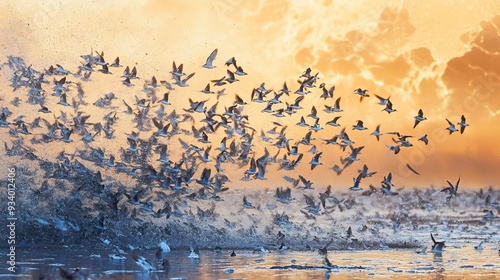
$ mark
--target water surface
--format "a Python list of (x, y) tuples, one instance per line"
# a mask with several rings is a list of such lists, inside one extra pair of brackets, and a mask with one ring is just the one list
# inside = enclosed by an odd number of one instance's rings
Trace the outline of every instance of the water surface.
[[(223, 250), (219, 253), (206, 250), (200, 252), (200, 259), (188, 259), (189, 251), (175, 250), (166, 254), (171, 267), (151, 272), (144, 271), (132, 260), (131, 252), (126, 252), (124, 260), (114, 260), (108, 257), (110, 250), (93, 250), (69, 248), (61, 249), (19, 249), (17, 279), (38, 279), (44, 276), (48, 279), (58, 279), (61, 267), (71, 272), (77, 268), (81, 270), (81, 274), (94, 279), (262, 279), (363, 279), (367, 278), (424, 279), (446, 278), (451, 279), (498, 279), (500, 272), (500, 256), (494, 244), (485, 245), (484, 250), (480, 251), (474, 249), (472, 244), (449, 246), (443, 254), (428, 253), (424, 255), (417, 254), (414, 249), (393, 249), (361, 251), (329, 251), (328, 259), (339, 268), (324, 269), (324, 256), (320, 255), (317, 250), (303, 251), (273, 251), (266, 253), (248, 250), (236, 250), (236, 256), (230, 257), (231, 250)], [(144, 256), (151, 262), (155, 263), (155, 250), (135, 250), (134, 253)], [(101, 257), (90, 257), (91, 253), (99, 253)], [(2, 274), (2, 278), (12, 278), (12, 275)], [(304, 269), (308, 266), (317, 268)]]

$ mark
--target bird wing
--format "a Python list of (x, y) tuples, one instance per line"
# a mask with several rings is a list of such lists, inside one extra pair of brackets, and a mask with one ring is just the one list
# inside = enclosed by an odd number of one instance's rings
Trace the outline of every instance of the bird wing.
[(413, 168), (408, 164), (405, 165), (407, 166), (409, 170), (418, 175), (420, 175), (420, 173), (419, 173)]

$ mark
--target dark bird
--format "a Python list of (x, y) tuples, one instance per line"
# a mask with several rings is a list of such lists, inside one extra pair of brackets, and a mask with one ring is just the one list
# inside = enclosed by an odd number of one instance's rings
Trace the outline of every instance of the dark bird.
[(428, 142), (427, 134), (426, 134), (422, 136), (417, 140), (419, 141), (423, 141), (427, 146)]
[(122, 67), (122, 65), (120, 65), (120, 61), (119, 57), (116, 57), (116, 58), (113, 63), (108, 66), (113, 67)]
[(414, 128), (422, 121), (427, 120), (427, 118), (423, 116), (423, 112), (421, 108), (420, 110), (419, 108), (418, 115), (413, 118), (415, 118), (415, 122), (413, 128)]
[(378, 142), (379, 140), (379, 139), (382, 134), (380, 131), (380, 125), (377, 125), (376, 129), (369, 135), (374, 135), (377, 139)]
[(313, 170), (316, 166), (321, 165), (323, 164), (320, 162), (319, 161), (320, 156), (321, 158), (322, 152), (318, 152), (320, 153), (316, 153), (313, 157), (309, 163), (311, 166), (311, 170)]
[(363, 126), (363, 121), (359, 120), (358, 120), (356, 124), (357, 125), (353, 125), (353, 130), (366, 130), (367, 128)]
[(419, 173), (412, 167), (408, 164), (406, 164), (407, 168), (414, 173), (418, 175), (420, 175), (420, 173)]
[(336, 127), (341, 125), (336, 122), (342, 117), (340, 116), (336, 116), (338, 117), (333, 118), (333, 120), (327, 122), (326, 124), (331, 126), (335, 126)]
[(386, 98), (384, 98), (376, 94), (375, 95), (379, 101), (380, 102), (377, 104), (382, 105), (384, 106), (387, 105), (388, 101), (389, 101), (390, 97)]
[(448, 192), (450, 195), (450, 197), (455, 196), (457, 196), (458, 187), (460, 182), (460, 175), (459, 177), (455, 185), (454, 185), (449, 181), (447, 181), (449, 187), (442, 189), (441, 192)]
[(465, 129), (465, 127), (469, 126), (470, 125), (466, 123), (466, 119), (464, 115), (461, 116), (461, 121), (457, 124), (460, 125), (460, 132), (462, 135)]
[(386, 106), (382, 111), (385, 111), (389, 113), (389, 114), (396, 111), (398, 110), (392, 108), (393, 106), (392, 102), (389, 100), (388, 99)]

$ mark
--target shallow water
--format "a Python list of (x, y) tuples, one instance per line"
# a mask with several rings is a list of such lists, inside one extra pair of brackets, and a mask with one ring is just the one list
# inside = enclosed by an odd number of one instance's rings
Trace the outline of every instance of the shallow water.
[[(188, 259), (189, 251), (175, 250), (166, 254), (171, 266), (167, 269), (150, 272), (145, 272), (134, 262), (130, 253), (125, 254), (126, 260), (112, 260), (107, 255), (114, 252), (104, 250), (86, 250), (69, 248), (61, 249), (19, 249), (16, 279), (39, 279), (44, 276), (48, 279), (57, 279), (61, 266), (70, 272), (79, 267), (83, 275), (95, 279), (260, 279), (354, 279), (375, 278), (418, 279), (477, 279), (498, 279), (500, 275), (500, 257), (498, 251), (498, 244), (489, 244), (481, 251), (475, 250), (471, 244), (448, 246), (442, 254), (428, 253), (424, 255), (417, 254), (413, 249), (403, 250), (329, 251), (328, 256), (332, 264), (337, 265), (338, 269), (327, 270), (323, 268), (323, 256), (314, 251), (272, 251), (268, 253), (255, 252), (247, 250), (237, 250), (235, 258), (230, 256), (231, 250), (224, 250), (220, 253), (201, 250), (200, 259)], [(314, 269), (270, 269), (274, 266), (286, 267), (292, 265), (305, 265), (318, 267)], [(155, 250), (133, 251), (145, 257), (153, 263), (155, 259)], [(91, 258), (90, 253), (98, 253), (102, 257)], [(2, 274), (1, 278), (12, 278), (13, 275)]]

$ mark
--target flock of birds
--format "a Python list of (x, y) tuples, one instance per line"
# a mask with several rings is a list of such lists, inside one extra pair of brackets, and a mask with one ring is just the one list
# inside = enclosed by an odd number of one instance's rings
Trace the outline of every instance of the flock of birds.
[[(209, 109), (206, 105), (212, 98), (193, 100), (196, 94), (189, 95), (189, 106), (180, 114), (175, 110), (182, 105), (169, 103), (169, 97), (176, 88), (185, 88), (196, 73), (185, 74), (183, 64), (177, 65), (173, 62), (170, 81), (164, 80), (158, 81), (155, 76), (145, 81), (142, 90), (146, 97), (135, 96), (135, 103), (131, 105), (123, 98), (124, 111), (118, 111), (114, 100), (120, 98), (110, 91), (93, 103), (94, 106), (110, 110), (102, 123), (94, 119), (81, 108), (89, 105), (85, 99), (84, 82), (89, 81), (93, 73), (100, 72), (104, 75), (112, 75), (111, 68), (122, 67), (118, 56), (111, 64), (105, 61), (103, 52), (80, 56), (84, 60), (75, 74), (58, 64), (40, 72), (25, 66), (21, 59), (10, 57), (8, 64), (15, 72), (11, 80), (14, 91), (25, 87), (28, 91), (28, 104), (39, 106), (39, 115), (30, 122), (24, 121), (25, 115), (18, 116), (13, 120), (9, 120), (12, 113), (8, 107), (3, 107), (0, 116), (0, 127), (11, 128), (11, 135), (33, 135), (31, 143), (36, 144), (44, 142), (61, 141), (67, 143), (83, 140), (89, 153), (99, 155), (95, 160), (98, 165), (116, 168), (120, 172), (136, 175), (138, 170), (167, 189), (182, 190), (192, 181), (200, 161), (206, 164), (215, 160), (216, 174), (212, 176), (212, 168), (205, 168), (197, 182), (212, 193), (215, 198), (229, 179), (223, 173), (222, 164), (229, 162), (248, 167), (243, 175), (242, 180), (260, 179), (265, 181), (267, 166), (271, 163), (279, 163), (278, 169), (294, 170), (303, 159), (304, 153), (298, 151), (301, 146), (307, 146), (313, 155), (309, 162), (311, 171), (321, 164), (323, 152), (317, 150), (313, 133), (324, 129), (322, 125), (339, 127), (340, 114), (328, 122), (321, 122), (316, 107), (312, 106), (306, 117), (313, 120), (315, 124), (308, 124), (302, 115), (297, 126), (310, 128), (301, 140), (286, 137), (287, 126), (280, 123), (279, 118), (295, 114), (303, 109), (300, 104), (306, 98), (334, 99), (335, 86), (328, 87), (324, 82), (318, 85), (322, 92), (318, 98), (311, 90), (316, 87), (319, 77), (309, 68), (300, 76), (298, 89), (292, 92), (285, 82), (280, 90), (276, 91), (266, 87), (264, 83), (252, 90), (249, 101), (267, 104), (261, 112), (276, 117), (270, 122), (275, 126), (266, 132), (261, 128), (258, 146), (265, 146), (264, 153), (258, 157), (253, 149), (257, 132), (250, 124), (250, 119), (258, 116), (244, 114), (246, 101), (237, 94), (232, 105), (220, 110), (218, 106), (220, 97), (226, 95), (225, 88), (217, 91), (210, 89), (238, 82), (238, 77), (248, 75), (233, 57), (226, 61), (228, 75), (209, 81), (204, 89), (200, 90), (205, 96), (216, 95), (218, 99)], [(120, 163), (116, 159), (116, 154), (106, 154), (101, 148), (93, 148), (90, 143), (100, 136), (109, 139), (115, 138), (115, 125), (122, 114), (132, 115), (136, 130), (126, 134), (128, 147), (120, 148)], [(344, 127), (329, 139), (321, 139), (325, 145), (337, 145), (347, 155), (331, 168), (339, 175), (356, 161), (364, 146), (355, 146)], [(398, 154), (402, 148), (414, 146), (410, 141), (413, 136), (394, 131), (386, 133), (395, 136), (393, 145), (386, 145), (391, 152)], [(133, 81), (138, 80), (136, 66), (131, 69), (127, 66), (121, 76), (123, 84), (128, 87), (134, 86)], [(353, 178), (352, 191), (362, 190), (361, 180), (374, 174), (364, 164), (357, 177)], [(174, 163), (169, 154), (169, 147), (177, 145), (172, 142), (176, 135), (183, 150), (183, 157)], [(449, 135), (460, 130), (462, 134), (468, 125), (463, 114), (457, 126), (447, 118)], [(219, 153), (213, 157), (210, 136), (223, 129), (225, 134), (216, 149)], [(385, 98), (375, 94), (384, 111), (390, 114), (396, 111), (389, 97)], [(327, 114), (344, 112), (340, 105), (341, 97), (337, 97), (333, 106), (324, 105)], [(390, 195), (392, 185), (390, 172), (381, 183), (383, 193)], [(286, 180), (293, 182), (295, 186), (302, 181), (305, 188), (311, 188), (312, 182), (299, 175), (299, 180), (284, 176)], [(218, 53), (217, 49), (211, 53), (203, 67), (207, 69), (215, 69), (214, 61)], [(69, 117), (63, 109), (58, 117), (52, 112), (64, 107), (72, 107), (76, 115)], [(414, 128), (427, 119), (421, 108), (415, 118)], [(63, 76), (53, 80), (52, 97), (47, 94), (46, 84), (51, 84), (46, 76)], [(354, 92), (362, 100), (369, 97), (367, 89), (356, 88)], [(47, 98), (58, 98), (57, 108), (47, 108)], [(360, 131), (367, 130), (361, 119), (351, 129)], [(379, 140), (382, 135), (379, 124), (371, 134)], [(293, 102), (283, 101), (284, 95), (290, 97), (292, 93), (297, 95)], [(277, 154), (271, 157), (267, 145), (277, 148)], [(417, 139), (427, 144), (429, 140), (426, 133)], [(11, 104), (19, 106), (20, 96), (15, 96)], [(147, 137), (140, 137), (140, 133), (156, 129)], [(52, 113), (55, 117), (52, 122), (43, 117)], [(155, 160), (151, 159), (152, 150), (160, 156)], [(197, 114), (202, 116), (198, 126), (195, 122)], [(41, 123), (47, 128), (44, 132), (33, 132), (42, 128)], [(192, 124), (190, 129), (180, 125), (187, 122)], [(155, 115), (151, 113), (151, 108), (158, 108)], [(277, 157), (282, 150), (286, 150), (281, 158)], [(410, 171), (420, 174), (408, 164)], [(159, 91), (164, 92), (161, 98), (156, 95)], [(161, 162), (159, 168), (155, 167), (157, 161)], [(175, 107), (168, 114), (168, 107)], [(235, 140), (236, 133), (240, 137), (239, 141)], [(81, 81), (71, 80), (71, 76)], [(202, 145), (195, 145), (195, 141)]]
[[(58, 141), (62, 142), (64, 148), (57, 158), (63, 163), (55, 167), (69, 174), (70, 170), (86, 168), (75, 157), (94, 162), (97, 166), (128, 174), (151, 187), (158, 186), (162, 189), (185, 193), (197, 182), (201, 189), (188, 195), (189, 199), (208, 199), (221, 200), (220, 193), (229, 189), (226, 185), (231, 179), (223, 172), (223, 164), (236, 164), (239, 168), (246, 167), (241, 180), (265, 180), (267, 167), (273, 163), (278, 163), (278, 170), (292, 171), (303, 161), (304, 153), (299, 151), (305, 145), (313, 155), (309, 163), (311, 171), (324, 162), (320, 161), (324, 151), (318, 151), (313, 133), (325, 129), (321, 126), (338, 127), (341, 114), (326, 122), (321, 122), (316, 106), (312, 106), (306, 117), (302, 116), (296, 126), (310, 128), (301, 139), (287, 138), (287, 127), (277, 120), (296, 114), (302, 110), (301, 103), (305, 98), (334, 100), (335, 86), (328, 87), (325, 83), (318, 84), (322, 95), (312, 92), (319, 80), (319, 73), (313, 74), (311, 68), (306, 69), (299, 78), (296, 91), (289, 90), (286, 81), (278, 91), (266, 87), (264, 83), (252, 90), (249, 99), (234, 94), (234, 102), (221, 110), (218, 105), (221, 98), (226, 95), (224, 86), (237, 82), (247, 74), (233, 56), (225, 62), (227, 75), (210, 81), (198, 94), (190, 90), (188, 107), (170, 103), (169, 98), (178, 89), (187, 87), (195, 73), (185, 74), (183, 64), (177, 65), (174, 61), (169, 79), (158, 81), (156, 77), (144, 81), (140, 98), (135, 94), (135, 103), (127, 102), (126, 97), (118, 97), (112, 92), (106, 93), (91, 105), (87, 103), (84, 85), (96, 72), (114, 77), (110, 69), (123, 67), (118, 56), (111, 64), (106, 61), (103, 53), (92, 52), (81, 56), (83, 61), (74, 74), (58, 64), (40, 72), (25, 64), (21, 58), (9, 56), (6, 65), (12, 69), (11, 86), (15, 93), (25, 89), (29, 106), (38, 106), (38, 115), (29, 123), (22, 114), (12, 119), (12, 113), (8, 106), (2, 107), (0, 114), (0, 127), (10, 129), (9, 133), (14, 140), (11, 148), (4, 142), (6, 154), (11, 155), (26, 153), (34, 158), (33, 148), (27, 146), (22, 136), (31, 138), (30, 142), (34, 145)], [(330, 138), (322, 139), (324, 146), (337, 145), (346, 156), (340, 156), (340, 163), (330, 168), (338, 175), (359, 160), (364, 146), (356, 146), (344, 127)], [(119, 147), (119, 156), (91, 144), (99, 137), (114, 141), (118, 120), (124, 115), (132, 116), (135, 130), (129, 132), (119, 132), (126, 135), (127, 145), (113, 144)], [(386, 145), (395, 155), (402, 149), (414, 146), (410, 141), (413, 136), (394, 131), (386, 133), (392, 135), (393, 145)], [(126, 66), (120, 77), (124, 86), (131, 87), (139, 80), (137, 68)], [(369, 170), (365, 163), (353, 180), (352, 191), (363, 190), (362, 180), (377, 173)], [(148, 208), (152, 208), (150, 201), (144, 201), (145, 189), (141, 188), (133, 193), (122, 193), (134, 204), (142, 204)], [(311, 189), (314, 182), (301, 175), (297, 177), (287, 175), (282, 177), (296, 187)], [(258, 132), (250, 123), (252, 118), (265, 118), (268, 113), (276, 118), (268, 118), (273, 129)], [(388, 195), (398, 195), (393, 189), (392, 174), (390, 171), (381, 182), (381, 193)], [(462, 134), (468, 125), (463, 114), (457, 126), (447, 118), (449, 135), (460, 130)], [(374, 94), (384, 111), (390, 114), (397, 111), (390, 99)], [(254, 112), (250, 115), (243, 113), (248, 102), (265, 103), (261, 116)], [(324, 105), (324, 110), (327, 114), (344, 112), (340, 105), (341, 97), (337, 97), (332, 106)], [(218, 52), (216, 48), (208, 57), (202, 67), (208, 70), (214, 69)], [(276, 188), (276, 198), (286, 204), (290, 199), (290, 189)], [(85, 111), (94, 111), (98, 108), (108, 110), (101, 122)], [(370, 96), (367, 89), (356, 88), (353, 93), (362, 101)], [(175, 137), (179, 142), (182, 154), (181, 159), (172, 159), (170, 146), (178, 152)], [(427, 120), (421, 108), (415, 118), (413, 128)], [(74, 142), (85, 145), (82, 150), (78, 145), (74, 153), (68, 153), (65, 144)], [(450, 194), (450, 198), (457, 195), (458, 183), (442, 190)], [(358, 120), (351, 128), (360, 131), (367, 130), (362, 120)], [(316, 212), (320, 205), (307, 198), (309, 211)], [(223, 138), (213, 151), (211, 139), (223, 133)], [(323, 207), (330, 196), (330, 186), (320, 197)], [(18, 108), (21, 101), (20, 95), (15, 95), (10, 103)], [(371, 134), (379, 140), (382, 135), (379, 124)], [(59, 99), (55, 107), (48, 108), (49, 99)], [(425, 144), (429, 141), (426, 134), (417, 139)], [(264, 151), (259, 157), (254, 147), (263, 147)], [(206, 106), (214, 94), (216, 98), (214, 105)], [(273, 147), (278, 150), (273, 157), (269, 151)], [(243, 197), (245, 207), (251, 206), (247, 198)], [(314, 124), (307, 124), (305, 117), (314, 120)], [(293, 93), (296, 97), (293, 102), (284, 100), (290, 98)], [(419, 175), (413, 167), (407, 164), (408, 169)], [(368, 194), (378, 190), (371, 185)], [(214, 162), (215, 169), (204, 167)], [(199, 179), (194, 176), (200, 168), (201, 172)], [(75, 115), (67, 116), (72, 108)], [(116, 102), (123, 104), (122, 111)], [(176, 112), (182, 106), (182, 113)]]
[[(140, 95), (133, 102), (112, 92), (107, 93), (91, 104), (87, 103), (84, 83), (91, 80), (92, 75), (108, 75), (115, 78), (110, 69), (123, 67), (118, 57), (111, 63), (106, 62), (103, 53), (92, 52), (81, 56), (83, 62), (74, 73), (57, 64), (43, 71), (38, 71), (26, 65), (21, 58), (9, 57), (6, 65), (12, 69), (11, 85), (14, 95), (10, 104), (18, 108), (22, 97), (14, 94), (25, 90), (28, 104), (37, 108), (39, 115), (29, 122), (24, 115), (14, 117), (5, 100), (1, 100), (0, 128), (7, 128), (13, 141), (11, 148), (5, 141), (5, 153), (11, 156), (20, 155), (46, 163), (35, 154), (35, 150), (24, 141), (29, 137), (32, 145), (59, 141), (64, 149), (57, 158), (58, 163), (41, 165), (52, 177), (69, 179), (74, 172), (93, 175), (88, 178), (96, 181), (100, 187), (104, 185), (100, 170), (111, 169), (137, 179), (136, 190), (122, 190), (109, 196), (110, 208), (116, 210), (118, 201), (124, 197), (133, 205), (137, 205), (157, 218), (183, 215), (182, 211), (165, 200), (163, 207), (157, 208), (151, 201), (152, 189), (157, 187), (167, 192), (174, 192), (192, 201), (199, 199), (221, 201), (221, 193), (228, 190), (230, 179), (224, 172), (225, 165), (230, 164), (245, 168), (241, 180), (266, 180), (266, 171), (270, 164), (278, 164), (278, 170), (293, 171), (302, 161), (305, 153), (299, 151), (304, 145), (312, 155), (309, 165), (311, 170), (324, 163), (320, 160), (324, 152), (317, 150), (314, 133), (329, 127), (340, 127), (341, 97), (335, 97), (335, 86), (328, 87), (324, 82), (318, 85), (319, 73), (313, 74), (310, 67), (300, 75), (296, 91), (289, 90), (286, 81), (277, 92), (263, 84), (253, 89), (247, 98), (234, 94), (234, 103), (221, 109), (218, 105), (227, 93), (223, 87), (237, 82), (247, 74), (233, 56), (225, 62), (227, 75), (209, 81), (205, 88), (188, 95), (189, 105), (170, 103), (170, 98), (175, 91), (188, 86), (195, 73), (185, 74), (183, 64), (173, 64), (169, 79), (158, 81), (156, 77), (144, 81)], [(324, 113), (337, 115), (327, 122), (321, 121), (316, 107), (312, 106), (296, 125), (309, 129), (300, 140), (286, 137), (288, 126), (279, 123), (280, 118), (289, 117), (303, 110), (301, 103), (305, 98), (335, 100), (332, 106), (324, 105)], [(322, 140), (325, 145), (337, 145), (345, 155), (331, 169), (338, 175), (358, 161), (364, 146), (356, 146), (344, 127), (330, 138)], [(308, 213), (319, 216), (321, 207), (325, 208), (326, 200), (332, 198), (330, 185), (319, 197), (319, 204), (313, 196), (305, 195)], [(118, 156), (92, 144), (98, 138), (113, 140), (117, 133), (125, 133), (127, 143), (116, 143), (119, 148)], [(394, 131), (385, 133), (393, 136), (394, 145), (386, 145), (390, 152), (398, 154), (401, 149), (414, 146), (410, 141), (413, 136)], [(398, 195), (393, 191), (392, 172), (383, 176), (380, 189), (371, 186), (365, 194), (380, 192), (386, 195)], [(378, 173), (369, 171), (366, 163), (358, 172), (349, 191), (363, 191), (362, 180)], [(126, 66), (121, 77), (123, 86), (133, 87), (139, 79), (137, 69)], [(313, 181), (300, 176), (282, 176), (295, 187), (312, 190)], [(463, 133), (468, 125), (464, 115), (456, 124), (447, 119), (449, 135), (458, 132)], [(133, 117), (134, 130), (123, 132), (117, 128), (117, 121), (125, 115)], [(273, 129), (259, 131), (250, 125), (252, 118), (268, 118)], [(397, 111), (390, 99), (375, 94), (382, 111), (390, 114)], [(286, 204), (291, 201), (291, 188), (276, 188), (275, 200)], [(144, 270), (156, 270), (155, 266), (143, 257), (133, 253), (133, 260)], [(256, 111), (248, 115), (244, 113), (247, 102), (263, 103), (260, 116)], [(216, 48), (201, 67), (208, 70), (216, 68), (214, 64), (218, 52)], [(168, 266), (168, 261), (160, 256), (170, 250), (164, 243), (157, 253), (159, 267)], [(459, 179), (441, 192), (448, 192), (450, 199), (458, 194)], [(98, 109), (109, 110), (101, 122), (88, 113)], [(356, 88), (353, 92), (362, 101), (370, 97), (367, 89)], [(427, 120), (421, 108), (415, 117), (413, 128)], [(442, 252), (445, 242), (436, 242), (432, 234), (432, 252)], [(101, 167), (98, 172), (92, 171), (79, 161), (77, 157)], [(223, 133), (223, 137), (216, 148), (212, 150), (211, 138)], [(353, 130), (368, 130), (361, 119), (351, 126)], [(84, 150), (77, 146), (74, 153), (68, 153), (69, 143), (84, 144)], [(180, 145), (181, 159), (174, 159), (170, 151)], [(379, 141), (382, 134), (379, 124), (371, 134)], [(255, 208), (247, 197), (243, 196), (243, 208)], [(199, 258), (199, 250), (193, 245), (189, 258)], [(498, 218), (490, 209), (484, 216), (488, 219)], [(417, 139), (427, 145), (429, 140), (426, 133)], [(49, 98), (59, 100), (55, 106), (48, 106)], [(98, 224), (104, 229), (104, 215), (100, 215)], [(258, 157), (254, 146), (265, 147)], [(325, 256), (325, 267), (334, 267)], [(271, 146), (278, 151), (273, 157), (270, 153)], [(217, 100), (208, 108), (212, 95)], [(326, 255), (328, 244), (319, 251)], [(419, 175), (413, 167), (407, 164), (408, 169)], [(193, 185), (200, 185), (199, 191), (193, 190)], [(314, 124), (308, 124), (306, 118), (312, 119)], [(320, 96), (316, 95), (315, 88), (319, 88)], [(72, 109), (75, 114), (67, 116)], [(118, 255), (109, 256), (113, 258), (122, 257)], [(208, 167), (212, 162), (215, 169)], [(85, 111), (90, 106), (97, 107)]]

